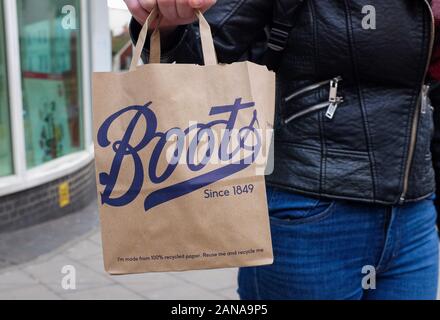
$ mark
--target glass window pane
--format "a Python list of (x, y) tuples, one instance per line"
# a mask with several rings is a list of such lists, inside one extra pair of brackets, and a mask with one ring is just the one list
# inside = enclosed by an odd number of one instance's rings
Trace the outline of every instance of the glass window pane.
[(46, 162), (83, 149), (83, 135), (81, 85), (81, 66), (80, 5), (80, 0), (17, 0), (19, 25), (23, 96), (24, 119), (26, 146), (26, 157), (28, 167), (34, 167)]
[(6, 63), (6, 55), (5, 50), (6, 46), (5, 42), (4, 17), (2, 5), (2, 1), (0, 1), (0, 176), (12, 175), (13, 171), (12, 152), (11, 145), (10, 120), (8, 98)]

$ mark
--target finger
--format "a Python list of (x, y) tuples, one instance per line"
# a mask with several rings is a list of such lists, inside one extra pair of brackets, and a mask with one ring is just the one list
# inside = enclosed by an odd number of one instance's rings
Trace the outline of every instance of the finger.
[(157, 4), (157, 0), (139, 0), (140, 5), (149, 13), (152, 11)]
[(174, 21), (178, 19), (179, 17), (177, 12), (176, 1), (177, 0), (162, 0), (158, 1), (159, 9), (164, 18), (168, 20), (169, 21)]
[(189, 6), (190, 6), (194, 9), (199, 9), (203, 6), (205, 1), (203, 0), (189, 0), (188, 2)]
[(177, 13), (180, 19), (190, 19), (194, 17), (194, 9), (189, 5), (188, 0), (176, 0), (176, 3)]
[(199, 9), (203, 12), (204, 12), (213, 6), (216, 2), (216, 0), (188, 0), (191, 7), (195, 9)]
[(139, 1), (140, 0), (124, 0), (129, 10), (133, 16), (140, 24), (144, 24), (148, 16), (148, 12), (142, 7)]

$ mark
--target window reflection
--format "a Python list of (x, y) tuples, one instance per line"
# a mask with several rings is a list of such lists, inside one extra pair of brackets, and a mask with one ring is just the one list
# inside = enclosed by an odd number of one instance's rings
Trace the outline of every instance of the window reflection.
[(11, 144), (10, 121), (8, 97), (7, 78), (6, 55), (5, 51), (6, 45), (5, 45), (4, 18), (2, 3), (0, 1), (0, 177), (10, 175), (13, 173), (12, 151)]
[[(31, 168), (68, 154), (81, 150), (83, 146), (81, 83), (81, 68), (80, 13), (79, 0), (17, 0), (19, 24), (22, 78), (24, 118), (27, 166)], [(76, 19), (69, 26), (77, 25), (75, 29), (65, 28), (64, 19)], [(76, 10), (66, 13), (62, 13), (65, 6), (70, 6)]]

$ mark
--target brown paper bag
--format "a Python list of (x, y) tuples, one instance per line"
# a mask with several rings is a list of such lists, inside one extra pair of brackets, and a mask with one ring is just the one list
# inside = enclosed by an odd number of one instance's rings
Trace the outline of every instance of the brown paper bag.
[(158, 31), (154, 32), (151, 42), (151, 64), (137, 67), (145, 40), (149, 23), (159, 15), (156, 9), (150, 16), (140, 35), (130, 72), (120, 73), (96, 73), (93, 80), (94, 96), (94, 131), (97, 181), (105, 270), (111, 274), (121, 274), (204, 269), (262, 265), (271, 264), (273, 260), (265, 186), (261, 157), (268, 149), (269, 132), (273, 125), (275, 93), (275, 75), (264, 67), (248, 62), (217, 66), (215, 51), (209, 26), (201, 13), (197, 13), (200, 25), (205, 66), (176, 64), (160, 64), (160, 43)]

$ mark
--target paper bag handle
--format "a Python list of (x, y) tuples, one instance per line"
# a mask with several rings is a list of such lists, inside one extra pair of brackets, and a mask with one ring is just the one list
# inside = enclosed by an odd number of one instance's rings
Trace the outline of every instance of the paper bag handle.
[[(217, 58), (212, 35), (210, 27), (200, 10), (196, 10), (195, 13), (199, 21), (200, 34), (205, 65), (217, 65)], [(141, 56), (145, 43), (150, 25), (157, 18), (162, 19), (157, 6), (151, 11), (139, 35), (137, 43), (135, 47), (134, 53), (130, 68), (130, 71), (134, 71), (136, 68)], [(149, 63), (160, 63), (161, 52), (160, 35), (158, 26), (153, 33), (150, 40), (150, 56)], [(160, 19), (158, 24), (160, 24)]]

